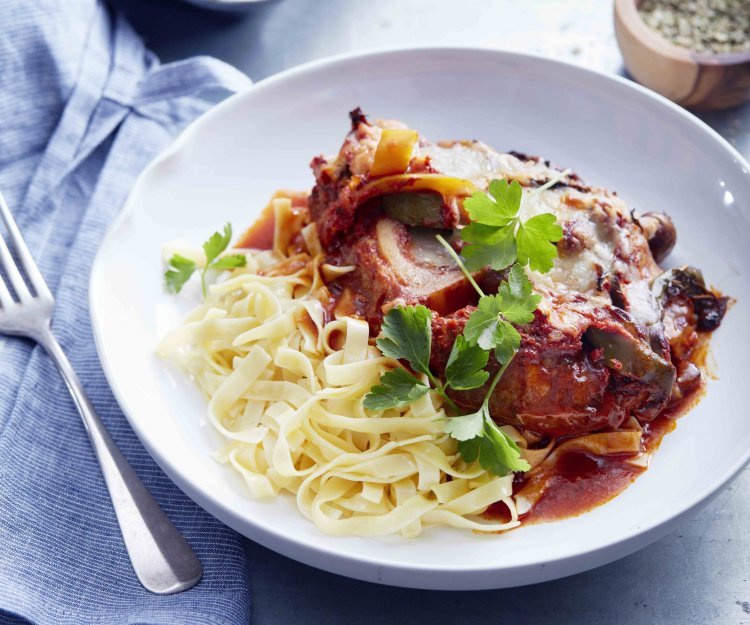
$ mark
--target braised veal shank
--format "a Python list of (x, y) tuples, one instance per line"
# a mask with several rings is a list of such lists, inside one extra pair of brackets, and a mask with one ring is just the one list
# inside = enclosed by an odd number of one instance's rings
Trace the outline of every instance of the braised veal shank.
[[(492, 418), (546, 436), (566, 436), (619, 427), (632, 414), (643, 424), (652, 420), (670, 403), (700, 382), (700, 373), (690, 360), (699, 332), (717, 327), (727, 303), (706, 289), (699, 274), (690, 269), (655, 280), (663, 273), (654, 259), (662, 260), (675, 244), (675, 229), (667, 216), (650, 212), (638, 218), (616, 194), (586, 185), (572, 173), (547, 190), (524, 193), (520, 214), (525, 218), (544, 212), (553, 212), (564, 231), (553, 270), (545, 274), (527, 270), (536, 292), (543, 296), (533, 322), (520, 327), (522, 346), (489, 401)], [(332, 158), (317, 157), (312, 164), (317, 183), (307, 201), (329, 264), (355, 266), (354, 270), (329, 283), (335, 315), (353, 314), (369, 320), (372, 334), (377, 335), (385, 311), (397, 304), (424, 304), (433, 311), (432, 367), (442, 373), (455, 337), (461, 333), (478, 299), (474, 290), (434, 235), (440, 233), (460, 251), (461, 242), (455, 233), (466, 221), (460, 202), (474, 190), (485, 190), (492, 178), (516, 180), (530, 192), (561, 173), (547, 161), (517, 153), (500, 153), (478, 141), (434, 143), (418, 137), (405, 173), (372, 177), (371, 170), (383, 128), (406, 128), (397, 122), (369, 122), (358, 109), (351, 114), (352, 128), (338, 154)], [(504, 274), (485, 268), (474, 276), (485, 292), (494, 293)], [(487, 391), (481, 388), (453, 394), (457, 404), (476, 410)]]

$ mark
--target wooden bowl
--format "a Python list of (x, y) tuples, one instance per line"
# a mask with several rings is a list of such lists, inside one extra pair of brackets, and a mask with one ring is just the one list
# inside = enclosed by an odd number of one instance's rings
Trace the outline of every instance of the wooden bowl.
[(638, 82), (683, 106), (705, 110), (713, 110), (729, 108), (750, 100), (750, 50), (738, 53), (708, 54), (693, 51), (673, 44), (646, 25), (637, 10), (641, 0), (615, 0), (615, 32), (628, 71)]

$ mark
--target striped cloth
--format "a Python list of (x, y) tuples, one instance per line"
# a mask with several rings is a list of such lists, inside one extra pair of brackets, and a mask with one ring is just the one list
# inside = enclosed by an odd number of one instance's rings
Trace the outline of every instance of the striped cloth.
[(182, 594), (160, 597), (148, 593), (139, 584), (129, 564), (105, 487), (78, 415), (53, 364), (40, 348), (18, 339), (0, 337), (0, 623), (32, 623), (36, 625), (133, 624), (218, 625), (248, 623), (250, 604), (245, 558), (240, 537), (192, 503), (161, 472), (131, 432), (106, 383), (93, 342), (87, 305), (88, 280), (94, 253), (138, 173), (191, 120), (231, 92), (250, 86), (247, 77), (214, 59), (202, 58), (161, 66), (124, 21), (95, 0), (1, 0), (0, 5), (0, 186), (57, 301), (53, 328), (116, 442), (149, 488), (197, 552), (206, 570), (201, 584)]

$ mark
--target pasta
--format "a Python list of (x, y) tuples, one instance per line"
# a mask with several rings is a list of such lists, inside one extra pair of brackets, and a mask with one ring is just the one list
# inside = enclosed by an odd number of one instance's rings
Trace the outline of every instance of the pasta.
[[(273, 497), (285, 492), (295, 495), (298, 509), (323, 532), (335, 535), (379, 536), (393, 533), (414, 538), (427, 526), (444, 525), (485, 532), (500, 532), (520, 524), (512, 496), (512, 475), (498, 478), (475, 464), (467, 465), (457, 452), (456, 442), (442, 431), (441, 421), (445, 416), (439, 395), (430, 393), (407, 407), (369, 414), (363, 407), (363, 399), (385, 370), (399, 365), (370, 344), (368, 323), (348, 316), (325, 323), (324, 309), (316, 293), (322, 283), (319, 273), (326, 270), (317, 259), (303, 254), (294, 265), (276, 251), (248, 252), (246, 268), (234, 270), (227, 279), (210, 287), (206, 301), (163, 338), (157, 353), (188, 371), (207, 399), (211, 423), (228, 441), (215, 457), (241, 474), (253, 498)], [(496, 501), (507, 506), (507, 523), (480, 517)], [(302, 264), (287, 275), (282, 270)]]

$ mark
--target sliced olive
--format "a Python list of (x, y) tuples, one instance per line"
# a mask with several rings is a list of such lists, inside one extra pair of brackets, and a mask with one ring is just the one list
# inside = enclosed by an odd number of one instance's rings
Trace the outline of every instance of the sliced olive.
[(675, 381), (676, 373), (674, 366), (651, 349), (646, 343), (626, 333), (592, 327), (586, 331), (586, 337), (590, 344), (603, 350), (606, 366), (626, 376), (640, 380), (647, 384), (656, 386), (663, 390), (666, 396), (670, 395)]
[(702, 272), (697, 268), (690, 266), (684, 266), (677, 268), (671, 269), (658, 276), (652, 284), (652, 292), (657, 299), (663, 302), (675, 297), (684, 296), (691, 300), (698, 320), (697, 329), (705, 331), (713, 331), (719, 326), (727, 310), (728, 298), (718, 296), (706, 288)]
[(387, 214), (394, 219), (406, 225), (413, 226), (442, 227), (443, 223), (442, 198), (439, 194), (433, 193), (409, 192), (398, 192), (382, 196), (382, 204)]

